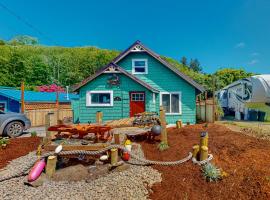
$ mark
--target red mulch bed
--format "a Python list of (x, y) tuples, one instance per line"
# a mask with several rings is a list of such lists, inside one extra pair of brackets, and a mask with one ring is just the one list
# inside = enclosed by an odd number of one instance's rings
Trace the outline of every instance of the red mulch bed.
[[(221, 125), (211, 124), (206, 128), (209, 134), (209, 152), (214, 155), (213, 163), (228, 173), (229, 176), (218, 182), (207, 182), (203, 179), (202, 174), (198, 165), (194, 165), (191, 161), (177, 166), (152, 166), (162, 173), (162, 182), (153, 186), (153, 192), (150, 196), (151, 199), (224, 199), (270, 199), (270, 141), (261, 140), (232, 131)], [(148, 159), (167, 161), (181, 159), (187, 156), (188, 152), (191, 151), (192, 146), (199, 143), (199, 133), (205, 129), (202, 125), (195, 125), (179, 129), (172, 128), (168, 130), (168, 139), (170, 148), (162, 153), (157, 150), (157, 144), (150, 144), (144, 141), (142, 144), (145, 154)]]
[(0, 147), (0, 168), (1, 168), (5, 167), (8, 163), (10, 161), (16, 158), (26, 155), (30, 152), (36, 150), (41, 141), (41, 138), (37, 137), (26, 137), (22, 138), (14, 138), (10, 139), (10, 143), (7, 145), (6, 149), (1, 149)]

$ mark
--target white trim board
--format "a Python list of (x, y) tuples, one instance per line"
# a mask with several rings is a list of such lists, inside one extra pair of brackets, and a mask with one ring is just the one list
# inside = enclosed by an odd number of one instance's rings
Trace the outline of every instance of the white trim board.
[[(169, 94), (170, 96), (170, 113), (164, 113), (167, 115), (182, 115), (182, 95), (181, 91), (175, 91), (173, 92), (160, 92), (160, 106), (162, 106), (162, 94)], [(174, 94), (178, 94), (179, 96), (179, 113), (171, 113), (171, 106), (172, 108), (171, 103), (171, 95)]]
[[(148, 74), (148, 60), (146, 59), (132, 59), (132, 74)], [(133, 64), (137, 61), (144, 61), (145, 63), (145, 72), (135, 72), (135, 64)], [(142, 66), (141, 68), (143, 68)]]
[[(97, 90), (93, 91), (87, 91), (86, 94), (86, 106), (89, 107), (106, 107), (113, 106), (113, 90)], [(110, 103), (104, 104), (92, 104), (91, 99), (91, 94), (97, 94), (100, 93), (105, 93), (110, 94)]]

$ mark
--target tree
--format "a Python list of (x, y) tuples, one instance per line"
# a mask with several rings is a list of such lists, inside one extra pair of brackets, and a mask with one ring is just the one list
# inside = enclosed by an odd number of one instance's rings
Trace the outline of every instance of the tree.
[(200, 61), (199, 63), (198, 59), (193, 59), (195, 60), (191, 59), (189, 67), (191, 67), (189, 68), (196, 72), (201, 72), (202, 71), (202, 67), (200, 65)]
[(0, 39), (0, 45), (5, 45), (6, 44), (5, 40)]
[(20, 36), (16, 36), (10, 40), (10, 44), (13, 45), (36, 45), (38, 44), (38, 40), (37, 38), (25, 35), (18, 35)]
[[(33, 46), (27, 44), (34, 44), (37, 42), (32, 42), (28, 40), (20, 39), (22, 37), (18, 36), (16, 40), (14, 40), (17, 46), (11, 45), (8, 41), (4, 45), (0, 45), (0, 85), (17, 87), (20, 86), (21, 81), (24, 80), (27, 88), (35, 88), (39, 85), (49, 85), (55, 83), (64, 87), (67, 86), (71, 86), (81, 81), (94, 73), (100, 68), (109, 63), (114, 58), (119, 55), (119, 51), (101, 49), (94, 47), (77, 47), (71, 48), (57, 47)], [(213, 86), (213, 76), (217, 77), (217, 84), (216, 88), (221, 88), (239, 79), (253, 75), (242, 69), (222, 69), (212, 74), (201, 73), (201, 68), (198, 59), (194, 59), (188, 64), (185, 57), (182, 58), (181, 63), (171, 58), (160, 56), (164, 59), (178, 70), (190, 77), (210, 91)]]
[(185, 66), (187, 66), (188, 65), (187, 60), (188, 59), (184, 56), (182, 57), (180, 62)]
[(217, 81), (218, 87), (218, 88), (222, 88), (230, 84), (235, 81), (239, 80), (240, 79), (246, 78), (251, 76), (255, 74), (251, 73), (249, 73), (242, 69), (238, 69), (224, 68), (225, 69), (221, 69), (215, 72), (213, 75)]

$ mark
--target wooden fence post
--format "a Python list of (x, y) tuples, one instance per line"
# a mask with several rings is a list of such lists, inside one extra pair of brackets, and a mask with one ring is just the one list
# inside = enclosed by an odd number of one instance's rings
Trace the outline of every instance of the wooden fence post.
[(103, 113), (101, 111), (97, 111), (96, 116), (96, 123), (101, 124), (102, 123)]
[(46, 169), (46, 173), (50, 179), (54, 174), (56, 169), (57, 156), (49, 156), (47, 160)]
[(117, 164), (118, 160), (118, 149), (114, 148), (116, 149), (111, 149), (111, 165), (113, 166)]
[(116, 144), (120, 144), (120, 134), (118, 133), (114, 133), (114, 143)]
[(198, 145), (194, 145), (193, 148), (193, 154), (192, 152), (193, 157), (197, 159), (197, 156), (200, 150), (200, 146)]
[(208, 133), (206, 132), (202, 132), (200, 138), (200, 149), (203, 145), (204, 146), (208, 147)]
[(177, 129), (182, 128), (182, 121), (181, 120), (177, 120), (176, 125), (176, 127), (179, 128)]
[(55, 113), (50, 112), (49, 113), (45, 115), (45, 126), (46, 136), (45, 139), (44, 137), (46, 144), (49, 140), (50, 142), (51, 136), (50, 130), (49, 132), (48, 129), (51, 125), (52, 127), (52, 115)]
[(208, 157), (208, 147), (204, 146), (202, 146), (200, 150), (200, 161), (206, 160)]
[(167, 133), (166, 126), (165, 110), (164, 109), (161, 105), (160, 107), (160, 113), (161, 129), (162, 129), (161, 134), (161, 141), (162, 141), (164, 145), (168, 145)]

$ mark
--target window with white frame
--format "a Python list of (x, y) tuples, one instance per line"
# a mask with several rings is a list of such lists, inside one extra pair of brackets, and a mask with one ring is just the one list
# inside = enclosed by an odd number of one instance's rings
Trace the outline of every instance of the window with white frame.
[(182, 113), (181, 106), (181, 92), (164, 92), (160, 94), (160, 105), (162, 105), (167, 115), (168, 114), (180, 114)]
[(147, 74), (148, 72), (148, 64), (147, 59), (132, 59), (132, 73), (135, 74)]
[(86, 106), (113, 106), (113, 91), (88, 91), (86, 94)]
[(144, 93), (132, 93), (131, 96), (131, 101), (144, 101)]

